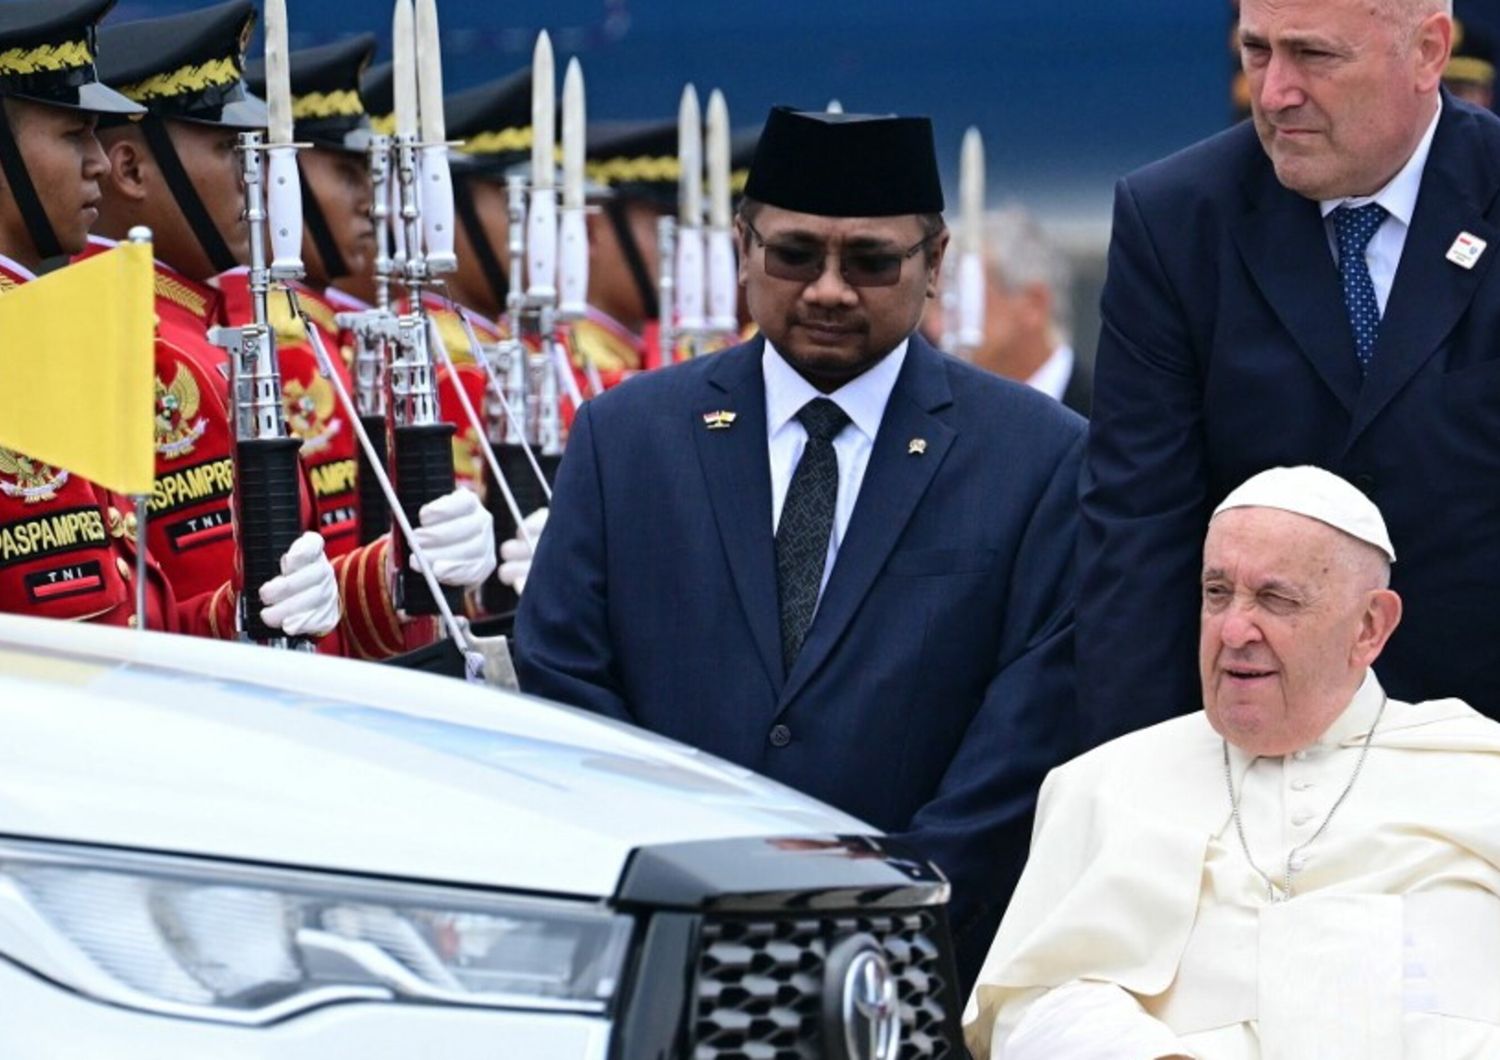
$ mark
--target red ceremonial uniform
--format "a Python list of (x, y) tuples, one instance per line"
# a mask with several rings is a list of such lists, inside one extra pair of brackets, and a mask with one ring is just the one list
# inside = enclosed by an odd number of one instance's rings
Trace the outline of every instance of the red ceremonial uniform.
[[(11, 450), (0, 449), (0, 610), (57, 618), (93, 621), (113, 625), (135, 625), (136, 520), (131, 502), (69, 471), (43, 464)], [(146, 616), (148, 628), (205, 635), (233, 633), (233, 597), (201, 594), (181, 608), (159, 566), (147, 556)], [(0, 257), (0, 295), (34, 278), (26, 269)]]

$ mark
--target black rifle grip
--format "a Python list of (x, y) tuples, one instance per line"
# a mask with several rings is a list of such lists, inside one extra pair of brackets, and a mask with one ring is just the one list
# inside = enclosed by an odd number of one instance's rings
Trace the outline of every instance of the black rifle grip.
[[(372, 542), (390, 530), (391, 520), (386, 497), (370, 466), (369, 458), (362, 445), (359, 450), (358, 489), (360, 508), (360, 543), (364, 545)], [(386, 417), (379, 414), (359, 417), (378, 456), (382, 470), (388, 466), (388, 430)]]
[[(396, 427), (394, 433), (397, 496), (403, 512), (414, 529), (420, 525), (419, 511), (423, 505), (453, 491), (455, 487), (452, 447), (454, 425), (446, 423)], [(409, 615), (434, 615), (440, 612), (422, 574), (410, 568), (405, 561), (411, 552), (403, 548), (400, 553), (399, 606)], [(462, 613), (463, 589), (444, 585), (443, 591), (450, 608), (457, 613)]]
[(302, 532), (299, 486), (299, 452), (302, 442), (297, 437), (240, 440), (236, 444), (237, 491), (239, 495), (237, 528), (244, 579), (242, 597), (245, 632), (252, 640), (263, 641), (284, 637), (281, 631), (267, 626), (260, 618), (261, 604), (259, 590), (268, 581), (280, 575), (280, 559)]
[[(526, 516), (547, 505), (547, 497), (521, 445), (496, 445), (497, 460), (522, 514)], [(495, 525), (497, 557), (500, 545), (516, 536), (518, 528), (496, 483), (488, 481), (492, 476), (487, 467), (487, 500)], [(482, 596), (485, 611), (491, 614), (504, 614), (514, 611), (519, 599), (512, 588), (499, 582), (498, 578), (486, 582)], [(561, 457), (534, 454), (549, 486), (554, 482)]]

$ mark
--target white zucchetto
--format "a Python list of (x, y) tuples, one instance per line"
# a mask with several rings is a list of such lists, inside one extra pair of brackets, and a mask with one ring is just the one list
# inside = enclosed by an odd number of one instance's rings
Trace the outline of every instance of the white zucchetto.
[(1379, 549), (1394, 564), (1396, 557), (1384, 520), (1377, 506), (1356, 487), (1332, 472), (1313, 466), (1272, 468), (1254, 475), (1230, 493), (1214, 511), (1213, 517), (1232, 508), (1261, 507), (1281, 510), (1315, 519)]

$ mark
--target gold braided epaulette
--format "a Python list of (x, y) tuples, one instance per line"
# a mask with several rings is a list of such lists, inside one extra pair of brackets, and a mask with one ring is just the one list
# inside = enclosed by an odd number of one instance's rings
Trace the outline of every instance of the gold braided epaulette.
[(370, 115), (372, 131), (380, 135), (392, 136), (395, 132), (395, 116), (394, 113), (380, 116)]
[(675, 182), (680, 179), (681, 169), (680, 160), (675, 156), (643, 157), (620, 157), (588, 163), (586, 170), (587, 177), (597, 183), (608, 185), (620, 183), (653, 182)]
[(157, 98), (171, 98), (190, 92), (232, 84), (240, 79), (240, 66), (231, 58), (223, 58), (200, 64), (189, 64), (168, 73), (158, 74), (131, 85), (122, 87), (118, 90), (129, 99), (138, 103)]
[(338, 117), (356, 117), (364, 114), (364, 106), (358, 93), (350, 88), (328, 92), (314, 92), (295, 97), (292, 104), (292, 116), (295, 121), (322, 119)]
[(157, 271), (155, 275), (155, 295), (186, 309), (200, 318), (206, 315), (208, 304), (207, 298), (178, 281)]
[(53, 45), (49, 44), (26, 48), (13, 48), (0, 52), (0, 74), (11, 74), (22, 75), (69, 70), (89, 65), (94, 60), (85, 40), (78, 40)]

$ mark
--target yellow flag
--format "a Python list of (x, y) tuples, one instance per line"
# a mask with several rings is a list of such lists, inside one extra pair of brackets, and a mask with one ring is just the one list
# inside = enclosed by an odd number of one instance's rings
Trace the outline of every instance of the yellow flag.
[(150, 244), (123, 243), (118, 247), (20, 286), (0, 297), (0, 445), (125, 494), (150, 494), (154, 479), (154, 347), (155, 333), (152, 250)]

